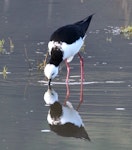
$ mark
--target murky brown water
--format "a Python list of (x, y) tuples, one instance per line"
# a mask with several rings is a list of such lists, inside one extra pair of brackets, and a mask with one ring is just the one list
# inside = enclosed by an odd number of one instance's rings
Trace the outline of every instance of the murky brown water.
[[(99, 150), (125, 150), (132, 150), (132, 73), (132, 39), (119, 34), (117, 32), (119, 27), (126, 25), (130, 25), (132, 22), (132, 0), (113, 0), (109, 1), (99, 0), (100, 1), (92, 0), (89, 1), (85, 0), (77, 0), (66, 1), (62, 0), (55, 1), (51, 0), (47, 1), (37, 0), (28, 1), (12, 0), (5, 0), (0, 2), (0, 45), (4, 39), (3, 47), (0, 48), (0, 149), (5, 149), (16, 150), (20, 149), (25, 150), (57, 149), (76, 150), (84, 149)], [(96, 13), (92, 21), (91, 25), (87, 34), (85, 51), (81, 53), (84, 58), (85, 66), (85, 78), (83, 94), (84, 100), (79, 109), (79, 113), (84, 123), (87, 132), (91, 140), (91, 143), (85, 140), (68, 137), (59, 136), (50, 130), (47, 120), (47, 116), (49, 108), (45, 104), (43, 97), (44, 94), (47, 90), (43, 73), (37, 70), (37, 64), (42, 61), (47, 50), (47, 44), (50, 34), (57, 28), (63, 25), (74, 22), (91, 14)], [(71, 81), (69, 85), (70, 93), (69, 101), (72, 103), (74, 108), (78, 106), (80, 95), (80, 87), (79, 83), (80, 77), (79, 60), (76, 56), (71, 63)], [(66, 94), (66, 86), (64, 83), (66, 71), (65, 65), (62, 64), (59, 76), (53, 81), (53, 88), (58, 93), (59, 101), (63, 104)], [(3, 73), (4, 67), (7, 68), (7, 77)]]

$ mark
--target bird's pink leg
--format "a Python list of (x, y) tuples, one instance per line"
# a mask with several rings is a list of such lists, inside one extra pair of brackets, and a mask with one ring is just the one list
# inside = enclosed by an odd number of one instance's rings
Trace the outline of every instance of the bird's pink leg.
[(66, 59), (65, 62), (67, 69), (67, 70), (66, 83), (68, 83), (70, 72), (70, 66), (68, 62), (67, 61)]
[(81, 82), (80, 89), (80, 101), (76, 110), (78, 111), (83, 101), (83, 82)]
[(81, 73), (81, 82), (85, 81), (84, 80), (84, 63), (83, 59), (80, 54), (81, 53), (78, 53), (79, 59), (80, 57), (80, 61)]
[(79, 109), (81, 104), (82, 104), (83, 100), (83, 88), (84, 74), (84, 64), (83, 59), (80, 54), (81, 53), (78, 53), (79, 59), (80, 57), (80, 61), (81, 75), (81, 79), (80, 92), (80, 100), (79, 104), (77, 108), (77, 111)]
[(67, 82), (66, 87), (66, 97), (64, 103), (65, 106), (67, 101), (68, 101), (70, 94), (69, 86)]

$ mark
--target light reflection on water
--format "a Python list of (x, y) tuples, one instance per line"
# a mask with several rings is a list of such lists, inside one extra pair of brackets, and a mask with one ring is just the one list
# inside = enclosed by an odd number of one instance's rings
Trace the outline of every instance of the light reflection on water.
[(49, 107), (48, 115), (47, 116), (47, 120), (51, 130), (58, 134), (59, 135), (66, 137), (73, 137), (78, 138), (85, 139), (90, 141), (90, 139), (85, 129), (85, 127), (80, 115), (79, 115), (78, 111), (80, 106), (82, 102), (81, 103), (79, 102), (77, 109), (74, 109), (72, 103), (70, 103), (68, 99), (69, 99), (69, 87), (67, 84), (68, 95), (66, 95), (66, 98), (64, 102), (64, 105), (59, 102), (58, 95), (55, 90), (51, 87), (49, 87), (47, 91), (44, 94), (44, 100)]
[[(104, 147), (108, 146), (110, 148), (116, 148), (114, 147), (120, 148), (124, 147), (125, 148), (130, 148), (131, 146), (130, 141), (131, 134), (129, 133), (131, 129), (131, 120), (130, 122), (131, 116), (130, 111), (128, 106), (131, 105), (131, 101), (130, 103), (128, 99), (124, 104), (124, 98), (122, 101), (122, 96), (126, 97), (125, 96), (125, 94), (124, 89), (120, 88), (126, 85), (126, 83), (124, 82), (118, 82), (118, 80), (116, 84), (116, 82), (104, 82), (103, 84), (97, 83), (91, 87), (90, 86), (86, 88), (87, 85), (85, 85), (84, 92), (84, 101), (81, 106), (79, 111), (85, 124), (86, 129), (89, 133), (92, 143), (87, 147), (97, 148), (99, 145)], [(69, 98), (75, 107), (76, 105), (77, 107), (77, 102), (79, 98), (78, 91), (79, 93), (78, 89), (74, 89), (75, 85), (68, 85), (71, 86), (71, 95)], [(64, 95), (60, 94), (60, 99), (65, 100)], [(55, 87), (60, 86), (60, 87), (64, 86), (60, 84), (56, 84)], [(123, 140), (122, 137), (129, 138), (129, 140)], [(131, 89), (126, 95), (126, 96), (130, 95), (130, 94)], [(122, 90), (123, 93), (121, 97), (120, 92)], [(60, 89), (59, 88), (60, 93), (62, 93)]]

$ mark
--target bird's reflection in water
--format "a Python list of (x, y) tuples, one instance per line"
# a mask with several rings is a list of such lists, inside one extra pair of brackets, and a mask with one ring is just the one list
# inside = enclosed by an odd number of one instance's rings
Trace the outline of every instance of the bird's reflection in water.
[(58, 95), (52, 87), (49, 87), (47, 91), (46, 91), (44, 95), (44, 99), (47, 105), (49, 105), (49, 109), (47, 117), (47, 120), (51, 130), (58, 134), (58, 135), (66, 137), (73, 137), (78, 138), (85, 139), (90, 141), (90, 139), (84, 127), (84, 124), (77, 110), (74, 109), (71, 103), (67, 100), (65, 101), (65, 105), (63, 105), (59, 102), (58, 97)]

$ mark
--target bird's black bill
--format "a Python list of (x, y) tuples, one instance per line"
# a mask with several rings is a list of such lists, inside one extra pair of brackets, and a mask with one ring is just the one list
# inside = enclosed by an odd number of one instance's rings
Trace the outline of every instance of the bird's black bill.
[(49, 79), (48, 82), (48, 87), (50, 87), (51, 81), (51, 79)]

